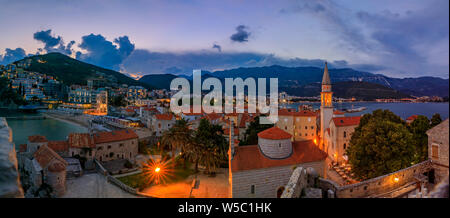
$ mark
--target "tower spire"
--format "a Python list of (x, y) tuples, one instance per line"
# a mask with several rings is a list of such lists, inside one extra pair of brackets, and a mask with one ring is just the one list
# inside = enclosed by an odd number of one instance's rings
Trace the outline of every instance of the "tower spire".
[(322, 85), (331, 85), (331, 83), (328, 71), (327, 62), (325, 62), (324, 75), (323, 73)]

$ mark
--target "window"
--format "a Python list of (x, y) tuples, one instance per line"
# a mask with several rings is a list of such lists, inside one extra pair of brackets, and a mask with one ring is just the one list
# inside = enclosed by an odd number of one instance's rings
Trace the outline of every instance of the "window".
[(102, 150), (104, 148), (101, 146), (96, 149), (98, 150)]
[(251, 194), (255, 194), (255, 185), (251, 185)]
[(307, 126), (305, 126), (305, 129), (307, 129)]
[(346, 143), (343, 144), (343, 148), (345, 151), (346, 147)]
[(439, 158), (439, 146), (436, 144), (432, 144), (432, 150), (431, 148), (432, 152), (432, 158)]
[(308, 136), (307, 132), (306, 134), (305, 132), (305, 136)]
[(346, 134), (347, 135), (345, 130), (343, 133), (343, 137), (346, 138)]
[(110, 149), (111, 149), (111, 145), (108, 145), (107, 148)]
[(314, 126), (311, 126), (311, 129), (314, 129)]
[(281, 148), (281, 143), (279, 143), (279, 147)]
[(287, 126), (285, 126), (285, 130), (287, 130)]
[(125, 144), (121, 143), (120, 142), (119, 147), (123, 147), (123, 145)]

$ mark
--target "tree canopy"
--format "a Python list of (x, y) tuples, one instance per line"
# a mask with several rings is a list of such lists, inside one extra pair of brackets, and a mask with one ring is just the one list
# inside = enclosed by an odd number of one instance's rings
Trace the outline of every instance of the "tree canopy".
[(241, 141), (239, 145), (254, 145), (258, 143), (258, 138), (257, 134), (262, 131), (267, 129), (273, 127), (273, 124), (260, 124), (259, 119), (260, 117), (258, 116), (251, 122), (245, 133), (245, 137), (243, 141)]
[[(350, 145), (346, 152), (349, 158), (349, 162), (352, 166), (352, 171), (358, 179), (364, 180), (387, 174), (410, 166), (418, 161), (421, 154), (416, 146), (422, 142), (414, 142), (415, 138), (420, 138), (411, 133), (406, 124), (400, 117), (388, 110), (376, 110), (371, 114), (366, 114), (362, 117), (359, 126), (355, 130), (350, 141)], [(412, 129), (417, 132), (422, 132), (424, 127), (422, 125), (423, 119), (421, 119), (414, 125)]]

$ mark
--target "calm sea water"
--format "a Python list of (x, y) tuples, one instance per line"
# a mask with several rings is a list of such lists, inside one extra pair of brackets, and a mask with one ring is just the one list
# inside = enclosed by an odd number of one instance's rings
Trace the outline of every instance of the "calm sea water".
[[(345, 102), (341, 103), (333, 103), (334, 107), (340, 110), (352, 108), (352, 105), (354, 108), (363, 107), (368, 108), (364, 111), (352, 113), (347, 113), (346, 116), (356, 116), (371, 112), (378, 109), (387, 109), (391, 111), (404, 119), (405, 119), (412, 115), (423, 115), (431, 118), (433, 114), (438, 113), (440, 114), (442, 119), (445, 119), (449, 117), (449, 103), (388, 103), (366, 102)], [(315, 103), (298, 103), (286, 105), (286, 107), (291, 108), (296, 108), (300, 105), (305, 104), (313, 105), (314, 108), (320, 108), (320, 103), (319, 102)]]
[[(7, 119), (8, 124), (13, 132), (13, 140), (17, 149), (20, 144), (26, 144), (28, 136), (33, 135), (41, 135), (45, 136), (50, 140), (65, 140), (69, 133), (74, 132), (87, 132), (87, 129), (85, 127), (54, 119), (48, 118), (41, 120), (21, 120)], [(0, 110), (0, 117), (36, 116), (41, 114), (29, 114), (19, 113), (14, 111)]]

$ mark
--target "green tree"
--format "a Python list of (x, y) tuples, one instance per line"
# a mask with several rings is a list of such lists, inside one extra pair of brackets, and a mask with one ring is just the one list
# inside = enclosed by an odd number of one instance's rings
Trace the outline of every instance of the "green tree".
[(188, 122), (184, 119), (180, 119), (182, 120), (177, 120), (173, 127), (168, 130), (164, 132), (161, 141), (162, 145), (170, 150), (171, 150), (172, 155), (172, 162), (175, 163), (175, 159), (176, 153), (177, 150), (181, 150), (182, 152), (187, 149), (192, 136), (192, 131), (190, 130)]
[(413, 143), (415, 147), (416, 150), (414, 163), (418, 163), (427, 159), (428, 153), (428, 137), (426, 133), (426, 131), (430, 129), (431, 127), (430, 122), (426, 116), (419, 115), (408, 127), (409, 131), (413, 134)]
[(349, 162), (352, 166), (352, 171), (358, 179), (364, 180), (387, 174), (407, 167), (411, 166), (415, 159), (416, 151), (413, 141), (413, 135), (408, 129), (405, 122), (399, 117), (390, 111), (386, 110), (377, 110), (370, 114), (366, 114), (362, 117), (359, 126), (355, 130), (350, 141), (350, 145), (346, 152)]
[(252, 121), (246, 131), (244, 136), (244, 140), (240, 142), (240, 145), (254, 145), (258, 143), (258, 138), (257, 134), (262, 131), (267, 129), (273, 127), (273, 124), (260, 124), (259, 119), (261, 118), (258, 116)]
[(214, 174), (216, 169), (219, 165), (227, 160), (227, 153), (228, 149), (226, 140), (223, 135), (223, 128), (219, 125), (214, 125), (210, 123), (207, 119), (202, 119), (196, 132), (194, 137), (195, 142), (198, 147), (199, 155), (199, 161), (206, 169), (206, 174)]
[(431, 121), (431, 127), (433, 127), (441, 123), (442, 121), (442, 119), (439, 113), (436, 113), (432, 116)]

